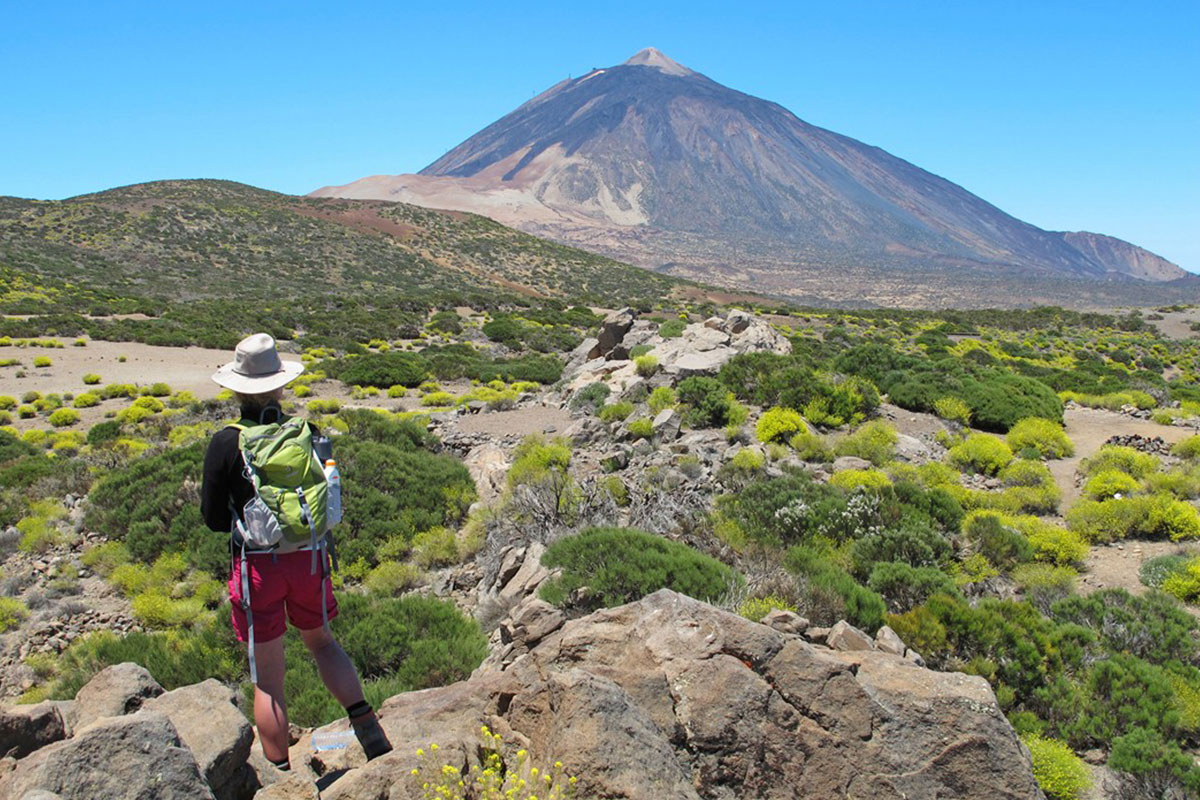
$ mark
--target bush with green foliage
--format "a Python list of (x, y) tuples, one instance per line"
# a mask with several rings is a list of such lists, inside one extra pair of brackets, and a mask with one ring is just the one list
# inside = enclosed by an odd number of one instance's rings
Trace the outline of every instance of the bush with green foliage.
[(1018, 421), (1007, 433), (1006, 440), (1012, 451), (1021, 451), (1029, 448), (1037, 450), (1043, 458), (1054, 459), (1068, 457), (1074, 454), (1074, 446), (1059, 423), (1048, 419), (1030, 417)]
[(754, 622), (759, 622), (773, 610), (796, 612), (797, 608), (792, 602), (776, 595), (768, 595), (764, 597), (751, 597), (741, 603), (736, 610), (739, 615)]
[(1193, 603), (1200, 599), (1200, 558), (1187, 559), (1182, 565), (1175, 565), (1161, 580), (1161, 589), (1184, 602)]
[(1106, 469), (1095, 473), (1090, 477), (1083, 488), (1083, 494), (1094, 500), (1106, 500), (1116, 497), (1128, 496), (1138, 491), (1141, 485), (1139, 481), (1127, 473), (1116, 469)]
[(1091, 542), (1106, 542), (1137, 536), (1148, 538), (1168, 538), (1173, 541), (1200, 538), (1200, 511), (1190, 504), (1167, 495), (1125, 497), (1100, 501), (1082, 499), (1066, 513), (1067, 527)]
[(646, 378), (652, 377), (657, 372), (659, 365), (658, 359), (652, 355), (646, 354), (635, 357), (634, 359), (636, 375)]
[(965, 427), (970, 424), (971, 414), (971, 409), (964, 401), (956, 397), (949, 396), (937, 399), (934, 403), (933, 410), (938, 417)]
[(1180, 553), (1159, 556), (1146, 560), (1139, 569), (1139, 578), (1142, 584), (1151, 588), (1162, 589), (1167, 579), (1174, 575), (1186, 572), (1189, 563), (1193, 562), (1193, 557)]
[(628, 422), (627, 429), (631, 438), (635, 439), (650, 439), (653, 435), (653, 429), (652, 420), (647, 417), (642, 417)]
[(716, 379), (704, 376), (694, 376), (683, 379), (677, 386), (677, 395), (680, 402), (686, 405), (684, 416), (685, 421), (692, 426), (705, 428), (726, 426), (730, 421), (733, 410), (733, 396), (725, 386)]
[(864, 459), (879, 467), (894, 459), (895, 446), (900, 439), (896, 431), (890, 424), (881, 420), (873, 420), (862, 425), (859, 429), (835, 443), (835, 453), (839, 456), (852, 456)]
[(82, 376), (82, 382), (86, 385), (98, 385), (102, 380), (101, 376), (95, 373), (87, 373)]
[(19, 626), (28, 616), (28, 610), (24, 603), (16, 598), (0, 596), (0, 634), (5, 633)]
[(682, 336), (687, 323), (681, 319), (671, 319), (663, 322), (659, 325), (658, 334), (665, 339), (676, 338)]
[(1171, 454), (1180, 458), (1188, 460), (1195, 460), (1200, 459), (1200, 435), (1193, 435), (1175, 444), (1171, 449)]
[(835, 473), (829, 480), (830, 485), (848, 492), (858, 491), (873, 492), (878, 492), (893, 486), (892, 482), (885, 472), (875, 469), (862, 470), (858, 469), (847, 469)]
[(657, 387), (651, 391), (647, 400), (648, 405), (652, 413), (657, 414), (668, 408), (673, 408), (677, 402), (676, 392), (673, 388), (664, 386), (665, 387)]
[(809, 431), (803, 433), (799, 433), (789, 439), (789, 445), (796, 451), (796, 455), (801, 459), (808, 462), (828, 463), (833, 461), (835, 457), (834, 449), (827, 444), (823, 437), (818, 434)]
[(1076, 755), (1069, 745), (1060, 741), (1033, 734), (1022, 736), (1022, 740), (1032, 755), (1034, 776), (1040, 789), (1052, 800), (1082, 800), (1092, 786), (1090, 770), (1080, 757)]
[(598, 416), (602, 421), (610, 423), (624, 420), (630, 416), (634, 409), (633, 403), (626, 401), (621, 401), (603, 406), (599, 409)]
[(365, 586), (371, 593), (384, 596), (394, 596), (402, 593), (414, 587), (419, 583), (421, 576), (420, 570), (414, 565), (397, 561), (382, 561), (369, 572), (364, 580)]
[(576, 409), (589, 408), (594, 411), (600, 409), (611, 392), (611, 387), (601, 382), (593, 382), (576, 391), (572, 397), (570, 403), (571, 408)]
[(791, 408), (773, 407), (763, 412), (760, 416), (755, 427), (756, 436), (759, 441), (765, 443), (769, 442), (786, 441), (796, 434), (808, 432), (808, 428), (800, 414)]
[(948, 454), (950, 462), (961, 469), (989, 475), (995, 475), (1012, 461), (1014, 457), (1012, 451), (1004, 441), (994, 436), (986, 434), (971, 434), (967, 439), (951, 448)]
[[(562, 569), (561, 575), (546, 582), (540, 592), (542, 598), (556, 605), (567, 605), (586, 611), (632, 602), (659, 589), (667, 588), (701, 600), (714, 601), (741, 582), (740, 576), (728, 566), (687, 546), (641, 530), (626, 528), (589, 528), (580, 533), (557, 540), (548, 547), (542, 558), (542, 564), (551, 569)], [(581, 595), (577, 592), (584, 587), (588, 590)]]
[(79, 413), (75, 409), (67, 408), (58, 408), (49, 415), (48, 420), (51, 425), (55, 427), (67, 427), (78, 423), (81, 418)]
[(1077, 574), (1074, 569), (1043, 563), (1023, 563), (1014, 568), (1012, 572), (1012, 578), (1027, 600), (1044, 613), (1048, 613), (1053, 604), (1069, 596), (1074, 590)]
[(889, 562), (879, 561), (872, 567), (866, 586), (886, 599), (890, 613), (904, 613), (923, 603), (935, 594), (957, 595), (957, 590), (952, 579), (942, 570), (933, 566), (915, 567), (905, 562)]
[(1080, 470), (1086, 477), (1110, 470), (1121, 471), (1140, 481), (1159, 469), (1160, 461), (1156, 456), (1141, 452), (1131, 447), (1112, 445), (1103, 445), (1096, 455), (1082, 462)]
[(818, 624), (831, 625), (842, 619), (872, 634), (882, 626), (886, 612), (886, 604), (880, 595), (861, 585), (848, 573), (830, 561), (825, 554), (811, 547), (800, 546), (789, 549), (785, 562), (788, 569), (799, 578), (801, 597), (800, 607), (810, 619)]

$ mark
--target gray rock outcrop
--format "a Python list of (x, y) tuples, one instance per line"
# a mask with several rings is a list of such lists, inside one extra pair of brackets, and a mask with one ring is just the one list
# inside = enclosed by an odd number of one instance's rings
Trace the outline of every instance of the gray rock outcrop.
[(0, 709), (0, 757), (22, 758), (32, 752), (62, 739), (67, 735), (67, 729), (59, 709), (54, 703), (44, 702), (34, 705)]
[(13, 771), (0, 782), (0, 797), (21, 798), (37, 790), (55, 793), (65, 800), (96, 800), (100, 798), (130, 800), (212, 800), (212, 795), (190, 750), (182, 744), (168, 717), (160, 712), (140, 711), (133, 714), (102, 719), (79, 731), (74, 738), (49, 745), (18, 761)]
[(163, 693), (163, 689), (144, 667), (131, 663), (122, 663), (105, 668), (95, 675), (78, 693), (75, 700), (76, 718), (75, 727), (82, 728), (101, 718), (119, 716), (137, 711), (145, 701)]
[(577, 795), (640, 800), (734, 800), (740, 798), (945, 797), (1040, 798), (1028, 756), (982, 677), (928, 671), (901, 657), (873, 649), (840, 652), (824, 648), (663, 589), (638, 602), (565, 623), (552, 633), (544, 630), (557, 620), (543, 608), (521, 609), (535, 625), (510, 624), (508, 636), (534, 630), (541, 640), (508, 662), (478, 670), (468, 682), (392, 697), (381, 708), (381, 720), (398, 751), (349, 773), (322, 792), (322, 798), (359, 799), (420, 797), (415, 787), (406, 788), (415, 748), (437, 741), (449, 762), (477, 759), (478, 727), (485, 723), (528, 749), (543, 764), (560, 759), (579, 779)]
[(243, 775), (253, 740), (253, 731), (245, 716), (237, 709), (235, 691), (212, 678), (201, 683), (169, 691), (146, 702), (143, 707), (148, 710), (162, 712), (169, 718), (184, 745), (190, 749), (204, 778), (218, 800), (233, 800), (247, 780)]

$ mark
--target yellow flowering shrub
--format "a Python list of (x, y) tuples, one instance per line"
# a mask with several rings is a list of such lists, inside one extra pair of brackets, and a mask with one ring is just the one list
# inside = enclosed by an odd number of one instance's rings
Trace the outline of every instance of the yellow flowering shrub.
[(411, 778), (420, 785), (423, 800), (530, 800), (565, 800), (572, 797), (577, 778), (566, 774), (562, 761), (556, 761), (551, 768), (539, 768), (532, 763), (525, 749), (518, 750), (512, 757), (505, 758), (502, 738), (484, 725), (481, 729), (484, 757), (482, 766), (475, 764), (465, 776), (458, 767), (440, 762), (438, 744), (431, 744), (428, 749), (418, 749), (417, 754), (422, 760), (421, 766), (411, 770)]

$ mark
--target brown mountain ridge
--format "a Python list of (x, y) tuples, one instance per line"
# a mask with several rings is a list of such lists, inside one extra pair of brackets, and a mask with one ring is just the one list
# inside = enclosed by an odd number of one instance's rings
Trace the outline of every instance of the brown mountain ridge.
[(812, 292), (834, 280), (844, 292), (856, 292), (855, 284), (881, 277), (911, 285), (958, 281), (994, 283), (998, 297), (1010, 302), (1013, 285), (1036, 281), (1171, 282), (1189, 275), (1181, 268), (1137, 246), (1100, 234), (1048, 232), (1011, 216), (955, 184), (879, 149), (805, 122), (777, 104), (727, 88), (649, 48), (620, 65), (562, 81), (457, 146), (416, 175), (375, 176), (313, 192), (314, 196), (393, 200), (478, 213), (519, 228), (660, 271), (785, 294)]

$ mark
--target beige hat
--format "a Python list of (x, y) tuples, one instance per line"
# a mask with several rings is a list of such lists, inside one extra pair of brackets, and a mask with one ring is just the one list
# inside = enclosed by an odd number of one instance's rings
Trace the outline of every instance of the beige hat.
[(245, 337), (236, 347), (234, 361), (219, 368), (212, 376), (213, 382), (241, 394), (263, 394), (283, 386), (295, 379), (305, 369), (302, 363), (281, 361), (273, 338), (264, 332)]

